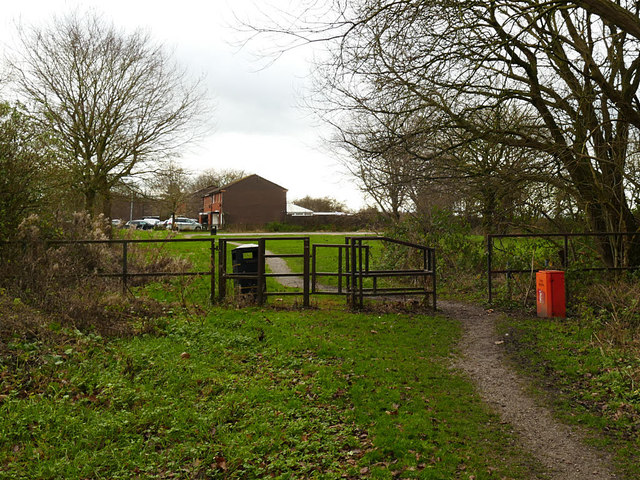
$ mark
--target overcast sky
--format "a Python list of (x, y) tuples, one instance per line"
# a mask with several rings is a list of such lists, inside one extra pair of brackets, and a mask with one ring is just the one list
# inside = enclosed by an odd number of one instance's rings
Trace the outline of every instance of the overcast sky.
[[(178, 61), (196, 76), (203, 74), (215, 104), (212, 121), (215, 127), (211, 135), (185, 153), (182, 160), (185, 167), (196, 173), (209, 168), (221, 169), (232, 168), (258, 174), (288, 189), (289, 201), (307, 195), (315, 197), (329, 196), (346, 203), (348, 207), (358, 210), (363, 204), (362, 196), (336, 158), (325, 151), (322, 144), (322, 135), (327, 133), (309, 114), (298, 106), (308, 84), (309, 61), (313, 52), (300, 49), (285, 55), (266, 68), (254, 58), (259, 46), (256, 42), (241, 50), (231, 44), (237, 33), (229, 27), (234, 21), (234, 11), (248, 18), (256, 12), (255, 4), (264, 5), (266, 1), (240, 0), (182, 0), (173, 2), (153, 0), (21, 0), (2, 5), (0, 33), (3, 42), (10, 42), (17, 22), (28, 24), (46, 22), (53, 14), (62, 15), (78, 8), (82, 11), (90, 8), (127, 30), (142, 28), (150, 32), (154, 39), (166, 45), (173, 50)], [(288, 6), (288, 0), (269, 0), (270, 4)]]

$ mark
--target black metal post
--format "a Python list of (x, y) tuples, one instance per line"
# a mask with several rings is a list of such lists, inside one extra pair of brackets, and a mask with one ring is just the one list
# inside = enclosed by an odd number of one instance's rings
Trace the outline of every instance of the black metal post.
[(210, 303), (211, 305), (215, 304), (215, 292), (216, 282), (215, 278), (216, 270), (215, 249), (216, 250), (215, 240), (212, 237), (210, 247), (210, 277), (211, 275), (210, 284)]
[(264, 296), (265, 290), (265, 239), (261, 237), (258, 241), (258, 255), (257, 278), (257, 302), (260, 306), (264, 304), (265, 294)]
[(358, 303), (358, 308), (362, 309), (364, 305), (363, 294), (363, 250), (362, 239), (358, 239), (358, 296), (359, 294)]
[(436, 251), (434, 247), (433, 249), (431, 249), (432, 260), (431, 262), (433, 270), (433, 309), (436, 310), (437, 308), (437, 300), (436, 298), (437, 296), (436, 291), (437, 293), (436, 282), (437, 273), (436, 264)]
[(316, 260), (317, 256), (317, 246), (318, 245), (314, 244), (310, 247), (312, 248), (311, 261), (311, 293), (314, 294), (316, 293), (316, 286), (317, 278), (316, 276), (317, 270)]
[(351, 262), (350, 281), (350, 287), (351, 307), (355, 309), (356, 307), (356, 287), (355, 289), (356, 281), (356, 242), (355, 238), (350, 238), (350, 257)]
[(342, 271), (343, 273), (342, 256), (343, 249), (342, 247), (338, 247), (338, 293), (341, 294), (342, 292)]
[(488, 301), (490, 305), (492, 302), (492, 259), (493, 239), (491, 235), (487, 235), (487, 271), (488, 293)]
[(124, 240), (123, 245), (123, 250), (122, 271), (122, 275), (123, 293), (127, 293), (127, 284), (128, 264), (127, 260), (128, 254), (128, 242)]
[(227, 241), (223, 239), (219, 239), (218, 252), (219, 259), (218, 264), (218, 282), (219, 300), (222, 301), (225, 299), (226, 295), (226, 259)]
[(370, 253), (370, 249), (369, 245), (365, 245), (364, 247), (365, 249), (365, 270), (368, 274), (369, 270), (369, 265)]
[(309, 271), (309, 264), (310, 258), (309, 254), (310, 246), (310, 240), (308, 237), (303, 240), (304, 244), (303, 261), (303, 307), (310, 307), (309, 282), (310, 278)]

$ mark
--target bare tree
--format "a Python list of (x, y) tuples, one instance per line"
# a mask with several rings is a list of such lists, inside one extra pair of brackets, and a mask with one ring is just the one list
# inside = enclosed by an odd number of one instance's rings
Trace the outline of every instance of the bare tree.
[(218, 188), (245, 177), (247, 175), (244, 170), (234, 169), (224, 169), (220, 170), (212, 169), (207, 169), (196, 176), (192, 181), (191, 188), (193, 191), (197, 191), (208, 188)]
[[(640, 39), (640, 5), (628, 3), (624, 5), (608, 0), (574, 0), (573, 3), (588, 12), (601, 17), (604, 21), (609, 22), (621, 30), (633, 36), (637, 39)], [(560, 1), (553, 7), (558, 8), (563, 8), (567, 6), (567, 1)]]
[(59, 146), (59, 153), (69, 173), (71, 185), (83, 194), (86, 210), (110, 213), (110, 190), (119, 180), (144, 172), (154, 161), (181, 153), (180, 148), (200, 132), (205, 96), (199, 82), (190, 80), (185, 71), (177, 66), (164, 47), (153, 42), (148, 34), (141, 32), (125, 33), (95, 14), (81, 15), (77, 13), (61, 18), (55, 18), (49, 26), (24, 28), (19, 32), (20, 48), (10, 61), (17, 73), (17, 87), (38, 122), (56, 136)]
[(168, 212), (172, 219), (172, 224), (175, 229), (175, 216), (178, 214), (184, 214), (191, 195), (189, 172), (179, 165), (174, 160), (170, 160), (155, 172), (155, 173), (147, 182), (154, 195), (161, 200), (164, 210)]
[[(296, 41), (329, 41), (331, 55), (319, 68), (328, 107), (322, 113), (336, 125), (344, 119), (344, 112), (369, 112), (399, 119), (436, 115), (439, 131), (452, 133), (451, 138), (478, 139), (488, 143), (533, 151), (549, 175), (547, 183), (576, 201), (591, 231), (638, 231), (639, 224), (630, 207), (628, 187), (634, 181), (627, 158), (640, 126), (640, 103), (637, 96), (640, 83), (640, 40), (620, 29), (612, 19), (596, 8), (610, 2), (552, 2), (501, 0), (488, 2), (475, 0), (354, 0), (332, 0), (304, 3), (306, 23), (292, 29), (283, 22), (267, 29), (292, 34)], [(640, 238), (634, 236), (617, 242), (602, 237), (601, 252), (608, 264), (640, 264)], [(522, 112), (518, 127), (487, 123), (480, 113), (501, 108)], [(617, 10), (626, 20), (637, 14), (637, 2), (622, 0)], [(312, 16), (322, 11), (322, 18)]]

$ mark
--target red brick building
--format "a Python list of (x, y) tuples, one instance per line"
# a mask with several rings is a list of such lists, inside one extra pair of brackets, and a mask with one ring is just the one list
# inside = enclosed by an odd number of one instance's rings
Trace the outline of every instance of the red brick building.
[(254, 174), (208, 192), (203, 195), (203, 208), (200, 214), (200, 222), (210, 225), (257, 226), (276, 221), (284, 222), (286, 215), (286, 189), (259, 176)]

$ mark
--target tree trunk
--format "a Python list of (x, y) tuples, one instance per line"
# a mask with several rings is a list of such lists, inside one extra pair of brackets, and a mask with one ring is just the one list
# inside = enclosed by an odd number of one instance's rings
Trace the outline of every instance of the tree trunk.
[[(638, 232), (638, 222), (629, 207), (625, 198), (620, 199), (610, 196), (607, 202), (586, 203), (585, 211), (591, 232)], [(596, 240), (596, 245), (605, 264), (609, 267), (617, 267), (640, 266), (640, 233), (632, 236), (599, 236)]]

